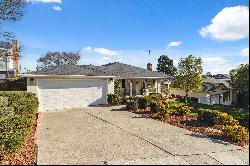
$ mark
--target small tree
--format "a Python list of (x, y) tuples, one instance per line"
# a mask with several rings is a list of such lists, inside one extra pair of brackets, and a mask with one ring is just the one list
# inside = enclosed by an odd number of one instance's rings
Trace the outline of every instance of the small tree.
[(244, 106), (248, 106), (249, 104), (249, 64), (242, 64), (236, 69), (234, 69), (230, 71), (230, 73), (232, 84), (233, 89), (236, 93), (237, 99), (237, 103), (240, 105)]
[(201, 89), (202, 85), (203, 78), (202, 75), (203, 71), (202, 64), (202, 60), (199, 56), (199, 58), (194, 57), (191, 55), (187, 56), (189, 57), (183, 59), (183, 58), (179, 61), (178, 66), (176, 81), (176, 86), (179, 88), (185, 89), (186, 93), (185, 99), (187, 102), (188, 92), (191, 91), (197, 91)]
[(37, 66), (37, 70), (42, 70), (57, 66), (67, 64), (72, 65), (76, 65), (80, 59), (80, 57), (79, 52), (61, 52), (63, 53), (57, 52), (47, 52), (46, 54), (41, 57), (37, 60), (38, 64)]
[(167, 55), (163, 55), (158, 59), (157, 70), (157, 71), (162, 72), (168, 75), (173, 76), (175, 75), (177, 70), (175, 66), (173, 64), (173, 60), (169, 59)]

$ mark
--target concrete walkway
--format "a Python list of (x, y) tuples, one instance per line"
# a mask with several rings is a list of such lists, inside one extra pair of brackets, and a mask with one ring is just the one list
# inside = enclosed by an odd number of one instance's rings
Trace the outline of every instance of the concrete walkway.
[(38, 164), (89, 164), (112, 165), (122, 164), (127, 165), (143, 164), (147, 165), (156, 164), (172, 165), (185, 164), (189, 165), (206, 164), (217, 164), (215, 165), (230, 164), (245, 165), (249, 164), (249, 148), (243, 148), (198, 134), (155, 120), (145, 118), (140, 115), (134, 114), (126, 111), (122, 111), (117, 107), (92, 107), (88, 108), (48, 112), (40, 114), (39, 119), (39, 126), (38, 130), (39, 134), (38, 145)]

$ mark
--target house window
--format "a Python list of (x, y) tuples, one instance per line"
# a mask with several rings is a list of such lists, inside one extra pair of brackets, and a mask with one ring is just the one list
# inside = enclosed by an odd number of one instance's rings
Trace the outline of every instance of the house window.
[(125, 88), (125, 79), (122, 79), (122, 88)]
[(230, 91), (225, 91), (227, 92), (223, 92), (223, 102), (229, 101), (230, 99)]

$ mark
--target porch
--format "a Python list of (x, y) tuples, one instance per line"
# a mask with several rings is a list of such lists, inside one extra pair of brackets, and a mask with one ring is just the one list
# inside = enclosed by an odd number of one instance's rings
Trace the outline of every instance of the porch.
[(130, 79), (118, 79), (119, 82), (120, 80), (121, 88), (121, 96), (126, 97), (142, 96), (146, 96), (150, 94), (148, 93), (161, 93), (161, 79), (145, 78), (134, 78)]

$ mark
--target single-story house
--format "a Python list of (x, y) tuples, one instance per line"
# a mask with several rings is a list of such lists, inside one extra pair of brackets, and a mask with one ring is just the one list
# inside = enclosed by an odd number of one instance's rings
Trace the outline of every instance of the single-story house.
[(162, 73), (125, 64), (116, 62), (100, 66), (88, 65), (62, 65), (42, 71), (31, 72), (20, 75), (27, 78), (27, 91), (35, 93), (39, 99), (39, 111), (53, 110), (58, 109), (86, 107), (92, 105), (98, 105), (107, 104), (107, 94), (114, 94), (114, 81), (117, 79), (121, 80), (123, 93), (126, 96), (144, 95), (148, 93), (149, 86), (153, 86), (156, 92), (161, 92), (161, 80), (170, 77)]
[[(228, 79), (219, 79), (216, 77), (210, 76), (212, 77), (204, 77), (204, 78), (201, 91), (198, 91), (188, 92), (188, 97), (193, 98), (197, 98), (199, 103), (210, 105), (229, 105), (233, 104), (234, 100), (234, 97), (232, 89), (229, 82), (228, 83)], [(174, 94), (176, 96), (185, 97), (186, 93), (184, 89), (174, 88), (170, 88), (170, 94)]]

